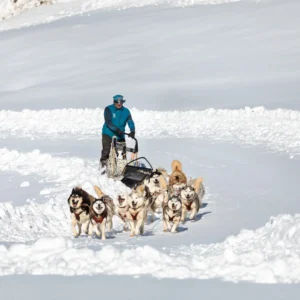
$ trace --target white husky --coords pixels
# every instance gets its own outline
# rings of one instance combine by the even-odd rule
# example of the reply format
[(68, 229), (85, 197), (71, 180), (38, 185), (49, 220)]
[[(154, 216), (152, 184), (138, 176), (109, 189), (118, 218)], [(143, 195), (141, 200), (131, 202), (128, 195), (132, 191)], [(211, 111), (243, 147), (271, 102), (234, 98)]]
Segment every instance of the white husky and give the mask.
[(147, 211), (145, 203), (144, 194), (144, 186), (138, 186), (134, 191), (129, 194), (128, 199), (128, 204), (129, 208), (127, 214), (126, 214), (128, 221), (129, 219), (131, 230), (131, 237), (144, 233), (144, 226), (146, 219), (146, 215)]

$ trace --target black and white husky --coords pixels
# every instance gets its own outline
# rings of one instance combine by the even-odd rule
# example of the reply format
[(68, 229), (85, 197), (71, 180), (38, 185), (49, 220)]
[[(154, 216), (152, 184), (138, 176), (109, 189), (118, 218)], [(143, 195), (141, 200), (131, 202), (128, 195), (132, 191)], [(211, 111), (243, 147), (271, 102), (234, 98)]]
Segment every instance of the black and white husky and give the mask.
[(92, 205), (90, 211), (90, 215), (89, 213), (91, 223), (89, 229), (89, 236), (92, 236), (94, 230), (98, 237), (102, 236), (102, 240), (106, 240), (105, 230), (106, 232), (106, 225), (109, 213), (108, 210), (107, 206), (103, 199), (103, 198), (99, 199), (96, 199)]
[(173, 233), (177, 232), (177, 229), (179, 224), (181, 220), (182, 212), (182, 203), (179, 195), (171, 195), (169, 194), (168, 200), (167, 200), (165, 205), (163, 207), (163, 231), (165, 232), (169, 230)]
[(80, 236), (82, 229), (87, 235), (90, 221), (89, 214), (90, 208), (95, 198), (90, 195), (80, 187), (74, 187), (68, 199), (68, 203), (70, 208), (71, 218), (71, 226), (74, 238)]
[(151, 217), (153, 223), (154, 220), (154, 214), (162, 205), (164, 198), (166, 192), (167, 194), (167, 182), (165, 176), (168, 173), (163, 169), (156, 169), (156, 170), (152, 172), (150, 176), (146, 178), (144, 182), (145, 186), (145, 201), (147, 209), (147, 210), (151, 212)]
[(203, 184), (203, 178), (198, 178), (193, 181), (190, 181), (186, 186), (181, 189), (180, 195), (182, 203), (182, 223), (184, 223), (188, 214), (189, 213), (190, 213), (190, 217), (189, 215), (190, 220), (194, 219), (197, 213), (198, 213), (202, 203), (202, 200), (205, 194), (205, 190)]

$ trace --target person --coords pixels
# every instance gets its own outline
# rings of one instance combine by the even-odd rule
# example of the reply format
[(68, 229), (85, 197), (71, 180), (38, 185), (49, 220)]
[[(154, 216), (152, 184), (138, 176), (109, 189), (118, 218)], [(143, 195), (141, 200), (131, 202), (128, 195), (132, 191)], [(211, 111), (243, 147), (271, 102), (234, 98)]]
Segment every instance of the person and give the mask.
[(127, 123), (130, 129), (129, 137), (134, 138), (135, 136), (135, 125), (131, 115), (130, 110), (123, 106), (126, 101), (122, 95), (115, 95), (113, 98), (113, 104), (106, 107), (104, 111), (104, 119), (105, 121), (102, 130), (102, 149), (100, 161), (101, 167), (101, 173), (103, 174), (105, 173), (107, 161), (109, 157), (111, 146), (113, 136), (116, 136), (118, 142), (125, 142), (125, 128)]

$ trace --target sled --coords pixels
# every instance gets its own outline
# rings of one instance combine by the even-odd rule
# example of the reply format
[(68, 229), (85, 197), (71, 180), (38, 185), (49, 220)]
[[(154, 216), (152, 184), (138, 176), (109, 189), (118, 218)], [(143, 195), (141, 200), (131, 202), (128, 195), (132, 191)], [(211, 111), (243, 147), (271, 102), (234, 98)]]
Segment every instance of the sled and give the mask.
[(129, 162), (125, 167), (123, 171), (123, 177), (121, 181), (128, 187), (130, 188), (134, 188), (143, 183), (147, 176), (151, 176), (152, 171), (153, 173), (153, 168), (149, 161), (144, 157), (140, 157)]
[[(126, 147), (126, 142), (118, 142), (115, 136), (112, 139), (111, 149), (110, 154), (107, 165), (107, 176), (116, 180), (119, 180), (125, 184), (128, 188), (134, 188), (143, 182), (147, 176), (150, 176), (153, 170), (153, 168), (149, 161), (144, 157), (137, 158), (138, 154), (138, 142), (136, 138), (133, 138), (135, 142), (135, 146), (132, 148)], [(127, 160), (118, 160), (117, 155), (118, 151), (129, 153), (132, 153), (131, 159), (127, 164)], [(129, 135), (126, 132), (125, 135)]]

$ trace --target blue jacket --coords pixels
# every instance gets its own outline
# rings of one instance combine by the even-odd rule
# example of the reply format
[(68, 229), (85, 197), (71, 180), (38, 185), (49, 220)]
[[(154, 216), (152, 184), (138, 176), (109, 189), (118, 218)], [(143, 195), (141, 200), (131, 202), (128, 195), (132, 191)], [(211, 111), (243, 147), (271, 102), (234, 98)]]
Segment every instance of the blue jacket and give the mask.
[(117, 131), (120, 131), (125, 132), (125, 128), (127, 123), (129, 127), (131, 132), (135, 132), (135, 125), (132, 119), (131, 114), (129, 110), (123, 106), (119, 109), (117, 109), (113, 104), (108, 106), (107, 106), (104, 111), (104, 116), (105, 122), (102, 129), (102, 133), (111, 137), (115, 136), (119, 139), (124, 139), (124, 134), (119, 134), (121, 133)]

